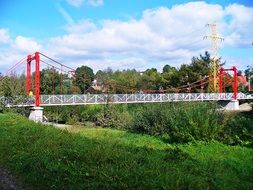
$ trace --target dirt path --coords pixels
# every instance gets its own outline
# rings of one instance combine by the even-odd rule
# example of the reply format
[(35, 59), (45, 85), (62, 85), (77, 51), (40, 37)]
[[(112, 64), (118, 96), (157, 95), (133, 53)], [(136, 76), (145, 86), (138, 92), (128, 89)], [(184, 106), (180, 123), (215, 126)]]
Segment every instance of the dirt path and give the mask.
[(4, 168), (0, 166), (0, 189), (3, 190), (20, 190), (24, 189), (22, 188), (20, 183), (18, 183), (18, 181), (13, 177), (9, 171)]

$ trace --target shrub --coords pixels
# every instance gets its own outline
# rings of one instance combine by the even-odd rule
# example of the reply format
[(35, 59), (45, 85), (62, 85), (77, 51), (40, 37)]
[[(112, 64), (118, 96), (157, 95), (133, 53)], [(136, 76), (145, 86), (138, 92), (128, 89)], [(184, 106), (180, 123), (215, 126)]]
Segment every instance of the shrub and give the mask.
[(224, 120), (223, 115), (216, 110), (216, 105), (211, 103), (177, 103), (173, 104), (148, 105), (144, 105), (139, 109), (135, 112), (132, 130), (141, 133), (146, 133), (151, 135), (164, 136), (167, 134), (168, 140), (172, 142), (187, 142), (197, 140), (210, 140), (217, 139), (220, 133), (224, 127)]
[(159, 104), (157, 105), (144, 105), (135, 111), (134, 115), (133, 116), (132, 130), (136, 132), (149, 134), (152, 135), (157, 135), (155, 136), (162, 135), (168, 133), (170, 128), (169, 129), (167, 118), (168, 120), (168, 108), (165, 107), (165, 105)]
[(83, 106), (81, 112), (80, 117), (81, 115), (81, 117), (84, 121), (88, 121), (95, 122), (99, 113), (101, 112), (103, 107), (100, 105), (89, 105), (87, 106)]
[(220, 133), (224, 127), (225, 121), (222, 113), (216, 110), (216, 105), (211, 103), (187, 103), (185, 104), (181, 104), (174, 108), (169, 116), (170, 135), (173, 142), (187, 142), (197, 140), (202, 140), (206, 141), (210, 140), (217, 139)]
[(121, 129), (129, 129), (129, 127), (132, 121), (132, 118), (127, 109), (128, 108), (120, 105), (110, 105), (108, 104), (104, 106), (103, 111), (99, 112), (97, 116), (97, 120), (96, 124), (103, 127)]
[(230, 114), (229, 118), (230, 118), (226, 124), (224, 129), (220, 135), (220, 139), (219, 140), (227, 144), (236, 145), (238, 144), (247, 146), (252, 147), (253, 147), (253, 119), (242, 114)]
[(225, 112), (217, 111), (216, 104), (208, 102), (201, 102), (197, 103), (186, 102), (184, 103), (138, 104), (122, 105), (109, 104), (105, 105), (75, 106), (77, 107), (68, 106), (52, 108), (45, 108), (47, 114), (58, 121), (64, 121), (70, 124), (74, 124), (77, 122), (85, 122), (89, 121), (94, 122), (98, 125), (104, 127), (128, 130), (135, 132), (158, 136), (168, 142), (184, 142), (184, 143), (197, 140), (205, 140), (203, 141), (217, 140), (221, 142), (234, 145), (238, 144), (242, 145), (253, 146), (253, 112), (248, 112), (247, 114), (237, 113), (229, 114)]

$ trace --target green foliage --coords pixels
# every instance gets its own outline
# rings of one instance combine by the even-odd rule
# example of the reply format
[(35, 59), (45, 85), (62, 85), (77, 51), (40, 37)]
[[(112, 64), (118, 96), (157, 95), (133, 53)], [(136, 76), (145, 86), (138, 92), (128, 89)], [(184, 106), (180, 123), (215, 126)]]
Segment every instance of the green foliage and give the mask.
[(133, 93), (140, 78), (140, 74), (135, 70), (125, 70), (121, 71), (116, 71), (112, 77), (112, 78), (115, 82), (114, 87), (115, 88), (113, 93)]
[(121, 129), (127, 129), (131, 123), (132, 119), (132, 118), (127, 110), (127, 107), (110, 105), (106, 104), (103, 109), (97, 116), (97, 120), (96, 124), (103, 127)]
[(0, 114), (0, 164), (6, 167), (23, 182), (25, 189), (127, 189), (252, 189), (252, 174), (253, 150), (249, 148), (235, 146), (231, 147), (215, 142), (206, 143), (200, 142), (182, 145), (168, 145), (157, 138), (144, 135), (133, 134), (123, 131), (107, 129), (76, 129), (71, 133), (67, 131), (58, 129), (48, 126), (33, 123), (17, 115), (10, 114), (6, 115)]
[(218, 112), (215, 104), (209, 103), (205, 103), (195, 103), (194, 104), (190, 103), (179, 105), (170, 112), (169, 124), (171, 128), (170, 132), (171, 136), (171, 140), (174, 142), (187, 142), (191, 141), (200, 140), (209, 141), (214, 139), (218, 139), (219, 133), (223, 130), (224, 126), (224, 119), (223, 114)]
[(175, 103), (177, 104), (170, 103), (172, 104), (148, 105), (144, 105), (141, 109), (137, 110), (137, 112), (134, 117), (133, 124), (133, 130), (139, 132), (146, 133), (152, 135), (162, 135), (167, 134), (167, 136), (171, 142), (186, 142), (198, 140), (204, 140), (209, 141), (213, 139), (218, 139), (220, 133), (224, 127), (224, 119), (222, 114), (215, 110), (216, 108), (214, 104), (208, 103)]
[(93, 71), (90, 67), (86, 66), (81, 66), (76, 69), (75, 76), (75, 85), (78, 86), (81, 91), (82, 92), (86, 92), (90, 86), (91, 86), (94, 79), (94, 75)]
[(184, 143), (199, 140), (207, 141), (216, 140), (227, 144), (236, 145), (238, 144), (252, 147), (253, 141), (252, 133), (253, 127), (252, 111), (247, 114), (234, 113), (230, 114), (217, 110), (216, 104), (203, 102), (197, 103), (190, 103), (174, 103), (140, 104), (136, 105), (132, 104), (128, 105), (113, 105), (109, 104), (105, 105), (74, 106), (69, 106), (45, 108), (45, 116), (51, 121), (59, 121), (70, 124), (73, 124), (81, 122), (93, 122), (95, 125), (104, 127), (128, 130), (134, 132), (158, 136), (168, 142)]
[[(113, 72), (110, 68), (104, 71), (99, 70), (96, 75), (98, 85), (102, 85), (110, 83), (114, 84), (113, 85), (113, 93), (132, 93), (142, 91), (147, 93), (151, 91), (149, 90), (156, 91), (163, 89), (169, 90), (174, 89), (177, 87), (191, 83), (201, 79), (210, 74), (210, 63), (211, 61), (209, 52), (205, 52), (204, 55), (200, 55), (199, 57), (193, 57), (189, 64), (183, 64), (178, 68), (173, 67), (167, 64), (163, 68), (162, 74), (156, 68), (152, 68), (148, 69), (143, 72), (139, 73), (135, 70), (129, 70), (117, 71)], [(192, 92), (197, 92), (201, 88), (196, 86), (191, 88)], [(203, 86), (207, 92), (207, 85)], [(185, 90), (181, 91), (185, 93)]]
[(252, 111), (245, 114), (241, 114), (243, 113), (237, 114), (231, 114), (227, 123), (224, 130), (222, 132), (221, 137), (223, 142), (234, 145), (237, 144), (238, 144), (251, 147), (253, 148), (253, 116), (252, 118), (253, 113)]
[(151, 104), (147, 105), (143, 105), (138, 109), (136, 111), (133, 116), (132, 129), (132, 130), (136, 132), (159, 136), (158, 135), (168, 134), (170, 130), (169, 126), (168, 125), (168, 117), (167, 112), (168, 108), (165, 105), (161, 104)]
[(84, 121), (88, 121), (95, 122), (97, 119), (98, 115), (102, 110), (102, 106), (98, 105), (87, 105), (89, 106), (84, 106), (82, 107), (81, 116), (82, 117)]
[(112, 69), (111, 68), (107, 68), (107, 69), (102, 71), (102, 70), (97, 71), (96, 76), (95, 75), (98, 85), (102, 85), (107, 83), (112, 77), (114, 73)]
[[(41, 94), (69, 94), (92, 93), (103, 93), (107, 92), (112, 93), (136, 93), (141, 92), (148, 93), (161, 92), (162, 90), (166, 90), (166, 92), (177, 92), (179, 91), (178, 87), (198, 81), (209, 75), (211, 59), (209, 53), (205, 51), (204, 55), (200, 54), (199, 56), (192, 58), (191, 62), (182, 65), (178, 68), (173, 67), (167, 63), (164, 67), (161, 73), (155, 68), (148, 69), (140, 73), (133, 69), (131, 70), (114, 71), (109, 68), (103, 71), (100, 70), (94, 75), (92, 68), (85, 66), (78, 67), (75, 72), (75, 76), (71, 77), (65, 74), (60, 74), (56, 69), (48, 68), (42, 70), (40, 74), (41, 76)], [(25, 75), (19, 76), (7, 77), (6, 84), (0, 85), (0, 94), (7, 96), (23, 94), (26, 94), (25, 89)], [(191, 88), (191, 92), (200, 92), (200, 82), (199, 82), (188, 88)], [(227, 81), (225, 87), (227, 91), (231, 89), (231, 82)], [(96, 90), (92, 89), (93, 82), (96, 78)], [(204, 91), (208, 92), (207, 84), (204, 84)], [(181, 92), (186, 92), (187, 88), (179, 90)], [(224, 77), (224, 82), (231, 77)], [(35, 74), (33, 73), (32, 81), (34, 82)], [(249, 70), (244, 71), (249, 74)], [(248, 89), (240, 89), (245, 91)], [(221, 62), (219, 58), (218, 62)]]
[(88, 121), (95, 122), (97, 119), (98, 115), (102, 110), (102, 106), (98, 105), (87, 105), (83, 106), (72, 106), (52, 107), (45, 107), (44, 112), (45, 116), (51, 121), (57, 122), (59, 121), (65, 123), (74, 124), (77, 122), (83, 122)]
[(25, 86), (24, 84), (25, 80), (25, 76), (23, 75), (22, 75), (19, 77), (15, 76), (17, 75), (12, 75), (12, 76), (4, 78), (4, 79), (0, 81), (0, 96), (4, 96), (7, 97), (12, 98), (18, 95), (22, 95), (26, 94), (25, 90)]
[(60, 94), (60, 83), (61, 77), (59, 72), (54, 69), (46, 68), (47, 69), (43, 69), (40, 73), (41, 83), (40, 82), (41, 90), (41, 94)]

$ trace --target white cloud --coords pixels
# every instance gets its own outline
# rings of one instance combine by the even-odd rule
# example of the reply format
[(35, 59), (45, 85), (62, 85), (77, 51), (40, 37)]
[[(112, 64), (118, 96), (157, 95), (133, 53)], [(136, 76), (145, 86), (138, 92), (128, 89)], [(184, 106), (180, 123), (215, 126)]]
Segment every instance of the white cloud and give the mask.
[(7, 30), (5, 29), (1, 29), (0, 27), (0, 44), (3, 44), (10, 43), (11, 39), (9, 35)]
[[(154, 63), (154, 68), (157, 64), (168, 63), (172, 64), (177, 63), (176, 58), (190, 61), (191, 57), (203, 53), (203, 49), (208, 49), (208, 41), (202, 41), (205, 34), (205, 25), (210, 20), (212, 13), (215, 20), (221, 21), (223, 17), (222, 7), (218, 5), (211, 5), (201, 2), (198, 3), (192, 3), (176, 6), (171, 9), (164, 7), (144, 11), (141, 19), (137, 20), (122, 21), (116, 20), (106, 20), (100, 21), (100, 27), (96, 27), (96, 24), (86, 20), (79, 21), (78, 23), (67, 26), (68, 34), (50, 39), (50, 45), (53, 49), (57, 44), (59, 48), (54, 52), (55, 56), (64, 58), (70, 60), (69, 58), (81, 57), (85, 60), (93, 56), (100, 59), (97, 64), (102, 68), (108, 67), (108, 64), (100, 64), (107, 60), (113, 60), (118, 63), (118, 67), (114, 64), (115, 69), (121, 68), (122, 60), (135, 60), (141, 57), (142, 62), (145, 61), (146, 65), (142, 64), (138, 65), (138, 63), (132, 64), (132, 67), (142, 67), (142, 69), (149, 67)], [(205, 13), (206, 10), (210, 10), (211, 13)], [(202, 16), (207, 14), (207, 17)], [(130, 63), (129, 68), (132, 68)], [(195, 33), (191, 31), (197, 31)]]
[(82, 20), (75, 24), (68, 25), (67, 29), (69, 33), (63, 36), (59, 36), (50, 40), (51, 49), (56, 46), (60, 47), (55, 52), (55, 56), (64, 58), (70, 61), (71, 65), (75, 63), (75, 58), (80, 59), (96, 60), (100, 68), (106, 68), (109, 64), (104, 64), (105, 60), (112, 60), (105, 63), (111, 63), (115, 69), (121, 68), (122, 60), (136, 59), (141, 58), (142, 60), (140, 65), (136, 62), (131, 67), (140, 67), (145, 68), (159, 65), (167, 63), (178, 66), (183, 63), (189, 63), (192, 56), (196, 56), (206, 50), (210, 50), (210, 39), (204, 41), (203, 37), (210, 34), (210, 29), (204, 26), (212, 21), (216, 21), (219, 34), (226, 39), (222, 46), (225, 48), (230, 46), (241, 47), (245, 46), (245, 42), (250, 42), (251, 35), (253, 32), (252, 23), (253, 25), (253, 8), (246, 7), (242, 5), (233, 4), (226, 7), (216, 4), (210, 4), (203, 2), (191, 2), (185, 4), (177, 5), (171, 8), (163, 7), (144, 11), (141, 18), (137, 20), (133, 19), (127, 21), (113, 20), (104, 20), (100, 21), (99, 26), (89, 20)]
[(103, 3), (103, 0), (88, 0), (88, 4), (92, 5), (93, 6), (99, 6), (103, 5), (104, 1)]
[[(183, 63), (189, 63), (192, 57), (198, 55), (206, 50), (210, 50), (210, 39), (203, 41), (203, 37), (210, 34), (210, 29), (204, 26), (209, 22), (216, 21), (217, 23), (218, 31), (222, 37), (226, 37), (222, 48), (233, 47), (245, 48), (252, 40), (253, 26), (253, 8), (246, 7), (242, 5), (232, 4), (226, 7), (216, 4), (210, 4), (203, 2), (191, 2), (189, 3), (173, 6), (172, 8), (162, 7), (154, 9), (145, 10), (140, 19), (131, 19), (127, 21), (115, 20), (101, 20), (97, 22), (83, 19), (75, 22), (71, 17), (66, 27), (66, 35), (53, 37), (46, 41), (44, 47), (39, 44), (30, 38), (18, 37), (12, 41), (12, 45), (16, 51), (36, 49), (44, 49), (44, 52), (58, 60), (72, 67), (76, 67), (82, 65), (87, 65), (96, 70), (111, 67), (114, 69), (136, 68), (142, 70), (152, 67), (162, 68), (163, 65), (168, 64), (175, 66), (179, 66)], [(229, 57), (223, 57), (229, 60), (238, 60), (234, 54)], [(238, 66), (242, 68), (245, 64), (242, 60)], [(3, 35), (8, 37), (8, 33)], [(76, 0), (77, 4), (81, 2)], [(0, 31), (0, 40), (1, 38), (1, 29)], [(89, 1), (81, 1), (87, 3)]]
[[(3, 74), (22, 59), (24, 61), (26, 60), (26, 56), (42, 49), (42, 46), (37, 42), (31, 38), (29, 38), (22, 36), (17, 36), (16, 38), (12, 39), (9, 34), (7, 29), (0, 29), (0, 37), (2, 44), (0, 42), (0, 52), (1, 50), (0, 59), (0, 65), (1, 71)], [(25, 73), (25, 62), (22, 63), (15, 71), (15, 73)], [(3, 33), (1, 32), (4, 31)]]
[(252, 39), (253, 29), (253, 8), (246, 7), (242, 5), (234, 4), (227, 6), (224, 11), (227, 17), (226, 18), (228, 19), (228, 23), (226, 28), (228, 41), (227, 42), (228, 45), (232, 45), (236, 47), (242, 46), (242, 47), (246, 46), (250, 46), (249, 45)]
[(78, 7), (82, 5), (83, 4), (83, 0), (67, 0), (68, 3), (73, 6)]
[(93, 6), (99, 6), (103, 5), (104, 1), (103, 3), (103, 0), (67, 0), (67, 2), (71, 5), (75, 7), (79, 7), (83, 5), (84, 4), (90, 5)]
[(28, 38), (21, 36), (17, 36), (19, 37), (16, 37), (15, 41), (12, 45), (12, 47), (21, 52), (28, 53), (32, 53), (36, 51), (39, 51), (41, 49), (41, 45), (40, 45), (35, 41), (30, 38)]
[(57, 5), (57, 9), (58, 11), (63, 17), (69, 25), (75, 24), (74, 23), (74, 21), (70, 15), (64, 8), (59, 5)]
[(97, 28), (95, 24), (89, 20), (81, 20), (76, 23), (72, 23), (68, 24), (65, 28), (68, 33), (74, 33), (76, 34), (80, 33), (79, 34), (95, 31)]

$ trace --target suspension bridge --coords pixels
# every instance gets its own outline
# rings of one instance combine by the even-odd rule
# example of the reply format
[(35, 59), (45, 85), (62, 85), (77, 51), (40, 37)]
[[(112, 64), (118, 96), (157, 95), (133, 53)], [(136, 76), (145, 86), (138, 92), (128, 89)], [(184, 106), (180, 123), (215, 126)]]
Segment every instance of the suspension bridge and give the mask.
[[(228, 109), (232, 109), (234, 110), (239, 109), (239, 104), (238, 100), (253, 100), (253, 95), (249, 94), (245, 94), (238, 91), (237, 69), (234, 67), (227, 69), (221, 68), (220, 70), (219, 79), (220, 85), (219, 93), (191, 93), (189, 88), (196, 87), (200, 87), (203, 91), (204, 85), (208, 83), (208, 76), (195, 82), (178, 87), (178, 89), (188, 91), (188, 93), (169, 93), (166, 91), (159, 91), (154, 93), (151, 91), (147, 93), (117, 94), (110, 94), (106, 93), (102, 94), (62, 94), (62, 73), (73, 75), (75, 74), (75, 69), (65, 65), (46, 55), (35, 51), (35, 53), (24, 58), (8, 70), (1, 80), (5, 80), (5, 78), (20, 67), (25, 65), (26, 69), (26, 91), (28, 95), (32, 88), (32, 67), (32, 63), (35, 62), (34, 67), (34, 84), (35, 94), (34, 98), (21, 98), (17, 96), (13, 99), (22, 99), (20, 102), (6, 97), (0, 97), (0, 101), (5, 105), (10, 107), (15, 106), (30, 107), (32, 108), (31, 115), (31, 119), (38, 121), (42, 121), (43, 115), (43, 107), (46, 106), (83, 105), (96, 104), (105, 104), (109, 103), (116, 104), (145, 103), (168, 102), (180, 102), (186, 101), (190, 102), (203, 101), (228, 101)], [(40, 93), (40, 88), (41, 80), (40, 76), (41, 68), (41, 64), (45, 64), (46, 66), (60, 71), (60, 95), (54, 95), (54, 86), (52, 86), (52, 95), (45, 95)], [(223, 75), (225, 71), (233, 71), (234, 75), (233, 86), (233, 93), (223, 93)]]

